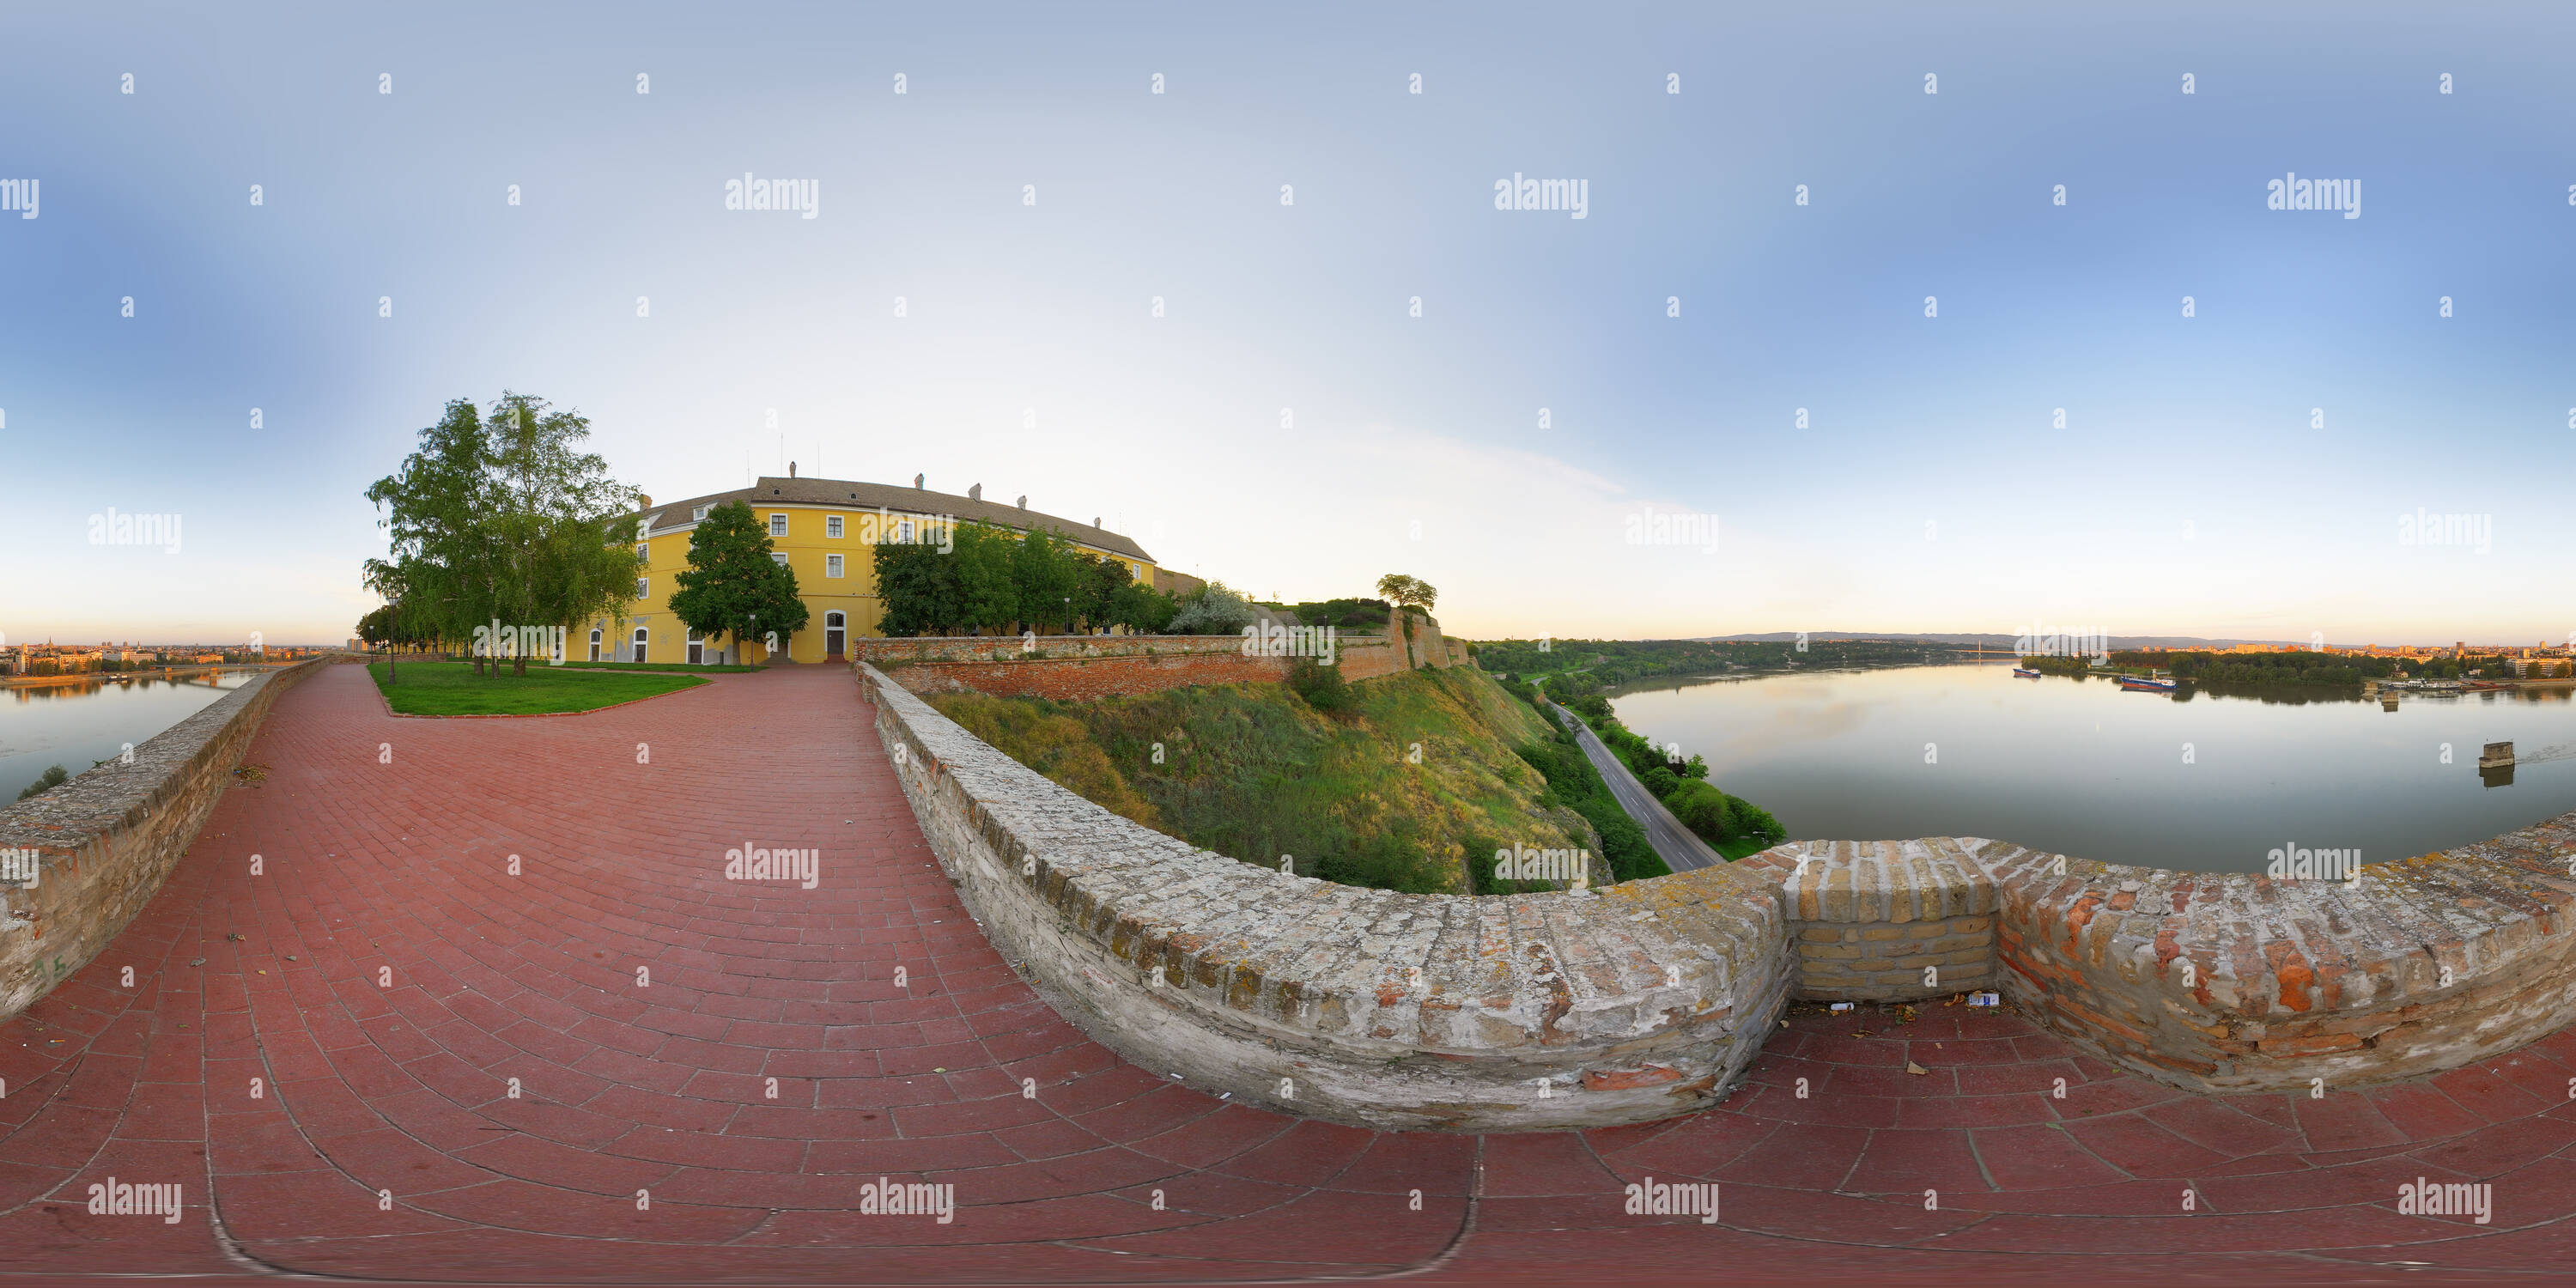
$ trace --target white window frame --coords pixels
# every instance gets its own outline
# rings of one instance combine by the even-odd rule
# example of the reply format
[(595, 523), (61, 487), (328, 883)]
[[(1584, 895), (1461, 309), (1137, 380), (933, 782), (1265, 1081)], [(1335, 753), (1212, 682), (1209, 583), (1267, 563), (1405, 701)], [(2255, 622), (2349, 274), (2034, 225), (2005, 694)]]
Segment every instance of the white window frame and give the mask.
[(825, 538), (830, 539), (842, 539), (844, 535), (844, 517), (836, 514), (826, 516), (826, 525)]
[(629, 660), (637, 662), (645, 662), (649, 645), (649, 627), (639, 625), (634, 629), (632, 643), (635, 655)]
[(901, 544), (912, 544), (914, 531), (913, 520), (908, 517), (898, 519), (897, 524), (896, 543)]
[(692, 515), (692, 522), (703, 521), (711, 510), (712, 505), (700, 505), (693, 508)]
[(773, 551), (770, 556), (775, 564), (782, 566), (786, 566), (790, 560), (787, 552)]
[(649, 567), (649, 544), (639, 542), (636, 547), (636, 554), (639, 562)]
[(636, 582), (635, 598), (640, 600), (649, 598), (649, 577), (639, 577)]
[(825, 556), (825, 577), (830, 578), (842, 578), (844, 574), (844, 567), (843, 556), (838, 553), (830, 553)]
[(768, 517), (768, 535), (774, 539), (787, 536), (788, 516), (783, 512), (771, 512)]

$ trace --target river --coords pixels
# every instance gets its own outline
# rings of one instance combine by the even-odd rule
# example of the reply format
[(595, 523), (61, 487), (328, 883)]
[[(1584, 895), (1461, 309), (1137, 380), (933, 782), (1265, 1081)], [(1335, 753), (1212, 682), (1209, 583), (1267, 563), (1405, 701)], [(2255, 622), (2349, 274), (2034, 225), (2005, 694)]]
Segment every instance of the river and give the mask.
[[(1628, 728), (1706, 758), (1712, 783), (1770, 810), (1796, 840), (1981, 836), (2107, 862), (2207, 871), (2259, 872), (2274, 848), (2359, 849), (2370, 863), (2469, 844), (2576, 809), (2576, 703), (2566, 687), (2440, 697), (2407, 694), (2393, 713), (2376, 701), (2315, 691), (2155, 694), (2125, 691), (2101, 679), (2015, 679), (2007, 662), (1643, 682), (1610, 695)], [(2509, 775), (2481, 775), (2476, 760), (2488, 741), (2513, 741), (2523, 762)]]
[(49, 766), (60, 764), (74, 776), (120, 754), (127, 742), (138, 745), (184, 720), (260, 673), (255, 669), (204, 672), (172, 678), (94, 676), (58, 685), (0, 687), (0, 808), (15, 802), (18, 792), (41, 776)]

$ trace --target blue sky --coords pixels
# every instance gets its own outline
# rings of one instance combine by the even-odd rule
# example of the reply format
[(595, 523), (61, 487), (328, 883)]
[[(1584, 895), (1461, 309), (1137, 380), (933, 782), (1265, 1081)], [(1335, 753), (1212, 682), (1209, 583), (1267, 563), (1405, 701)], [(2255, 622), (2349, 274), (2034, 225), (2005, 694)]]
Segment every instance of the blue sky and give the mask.
[[(1443, 622), (1463, 634), (1670, 636), (1773, 630), (2003, 631), (2038, 622), (2146, 633), (2374, 642), (2567, 639), (2576, 246), (2576, 86), (2551, 57), (2576, 31), (2565, 8), (2284, 6), (1978, 6), (1972, 12), (1852, 2), (1782, 15), (1703, 6), (944, 7), (928, 15), (817, 6), (446, 6), (403, 16), (330, 6), (126, 7), (0, 17), (0, 177), (40, 181), (39, 218), (0, 212), (0, 633), (9, 638), (338, 639), (370, 604), (356, 570), (382, 543), (362, 495), (449, 398), (526, 390), (585, 411), (618, 475), (665, 499), (719, 489), (796, 459), (805, 472), (986, 491), (1127, 531), (1167, 564), (1291, 599), (1362, 592), (1386, 570), (1438, 584)], [(2361, 182), (2361, 217), (2265, 208), (2265, 183), (2288, 173)], [(1494, 209), (1494, 181), (1516, 174), (1585, 180), (1587, 215)], [(109, 510), (183, 517), (181, 552), (90, 544), (88, 519)], [(815, 179), (819, 217), (723, 209), (725, 179)], [(2403, 545), (2396, 517), (2417, 511), (2485, 517), (2486, 550)], [(1716, 549), (1628, 544), (1631, 517), (1713, 515)]]

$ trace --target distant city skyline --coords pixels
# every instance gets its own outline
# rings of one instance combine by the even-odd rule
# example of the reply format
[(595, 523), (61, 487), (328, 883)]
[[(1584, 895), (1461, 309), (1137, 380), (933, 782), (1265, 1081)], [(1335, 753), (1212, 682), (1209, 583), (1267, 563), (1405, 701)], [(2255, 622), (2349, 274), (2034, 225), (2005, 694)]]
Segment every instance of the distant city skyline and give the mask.
[(0, 514), (0, 635), (20, 639), (344, 640), (371, 606), (358, 567), (384, 545), (361, 491), (394, 468), (447, 399), (524, 391), (585, 412), (617, 476), (658, 497), (697, 495), (784, 471), (1030, 498), (1033, 509), (1101, 517), (1168, 567), (1293, 600), (1360, 595), (1390, 570), (1435, 584), (1443, 626), (1462, 637), (1675, 638), (1817, 628), (2008, 635), (2043, 620), (2132, 634), (2393, 644), (2566, 642), (2576, 521), (2551, 470), (2576, 426), (2574, 166), (2560, 138), (2576, 97), (2554, 54), (2576, 31), (2570, 11), (2353, 9), (2328, 28), (2191, 3), (2135, 14), (2000, 5), (1984, 12), (1631, 10), (1321, 9), (1293, 32), (1248, 11), (1003, 5), (966, 40), (937, 16), (786, 3), (750, 22), (679, 4), (542, 11), (467, 2), (432, 23), (170, 10), (149, 30), (97, 9), (14, 14), (0, 56), (0, 114), (15, 126), (0, 237), (0, 450), (14, 485)]

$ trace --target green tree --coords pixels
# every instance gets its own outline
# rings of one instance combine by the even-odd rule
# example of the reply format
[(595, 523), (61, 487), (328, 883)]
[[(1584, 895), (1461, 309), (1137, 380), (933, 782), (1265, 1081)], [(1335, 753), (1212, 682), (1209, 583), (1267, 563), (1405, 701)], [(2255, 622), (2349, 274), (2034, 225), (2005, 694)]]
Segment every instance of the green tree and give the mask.
[(890, 637), (908, 637), (934, 634), (949, 630), (963, 619), (957, 584), (957, 559), (941, 555), (937, 547), (918, 543), (879, 541), (872, 550), (877, 592), (885, 606), (879, 628)]
[(1014, 577), (1013, 560), (1020, 543), (1005, 530), (979, 522), (960, 524), (954, 534), (953, 573), (956, 585), (957, 609), (953, 623), (961, 632), (1001, 633), (1008, 630), (1012, 622), (1023, 616)]
[(1011, 561), (1011, 579), (1021, 619), (1034, 631), (1043, 632), (1044, 625), (1061, 620), (1071, 631), (1071, 600), (1079, 588), (1080, 571), (1061, 535), (1032, 529), (1019, 541)]
[(1391, 573), (1379, 578), (1376, 587), (1382, 597), (1401, 607), (1417, 607), (1428, 613), (1436, 603), (1437, 591), (1427, 583), (1406, 574)]
[(493, 450), (475, 403), (461, 399), (448, 402), (439, 421), (419, 432), (418, 445), (394, 474), (378, 479), (364, 494), (381, 512), (379, 526), (388, 532), (388, 556), (364, 564), (364, 584), (390, 602), (404, 602), (415, 629), (435, 639), (460, 639), (493, 608), (490, 536), (482, 522)]
[[(498, 573), (494, 592), (504, 624), (562, 627), (567, 631), (605, 613), (622, 625), (640, 564), (634, 546), (641, 534), (630, 528), (610, 529), (641, 504), (639, 490), (613, 480), (603, 457), (577, 449), (589, 435), (589, 422), (575, 411), (553, 409), (545, 399), (505, 391), (493, 404), (487, 424), (495, 444), (489, 489), (495, 503), (484, 519), (496, 532)], [(516, 673), (526, 674), (527, 649), (514, 658)]]
[(678, 588), (670, 598), (671, 609), (691, 631), (707, 637), (722, 635), (729, 639), (736, 663), (748, 660), (743, 645), (774, 635), (783, 650), (785, 641), (808, 623), (809, 610), (799, 596), (792, 570), (771, 558), (770, 538), (747, 504), (737, 501), (715, 506), (694, 530), (688, 555), (689, 568), (676, 574)]

